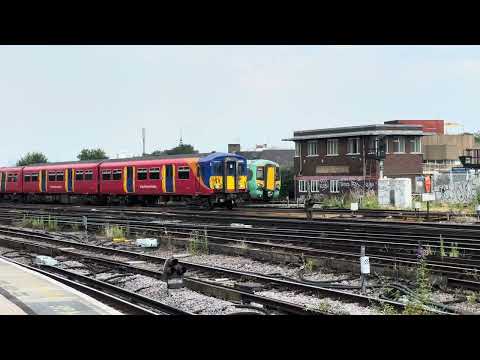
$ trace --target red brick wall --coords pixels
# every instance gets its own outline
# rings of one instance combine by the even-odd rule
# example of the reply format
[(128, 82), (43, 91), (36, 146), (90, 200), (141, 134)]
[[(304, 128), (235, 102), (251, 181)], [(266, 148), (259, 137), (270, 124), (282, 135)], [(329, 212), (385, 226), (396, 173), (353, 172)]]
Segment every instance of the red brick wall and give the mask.
[(396, 120), (392, 121), (388, 121), (384, 123), (387, 124), (394, 124), (417, 125), (422, 125), (423, 127), (423, 131), (428, 132), (432, 132), (438, 134), (444, 134), (445, 129), (444, 126), (444, 120)]

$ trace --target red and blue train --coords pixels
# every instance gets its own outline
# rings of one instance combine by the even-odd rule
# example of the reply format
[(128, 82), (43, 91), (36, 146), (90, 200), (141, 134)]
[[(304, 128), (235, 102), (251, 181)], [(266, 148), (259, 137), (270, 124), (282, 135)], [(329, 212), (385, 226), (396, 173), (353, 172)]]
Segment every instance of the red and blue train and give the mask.
[(76, 201), (87, 201), (92, 203), (113, 204), (159, 204), (163, 202), (174, 201), (188, 202), (210, 207), (218, 205), (230, 208), (248, 196), (247, 179), (247, 160), (242, 155), (223, 153), (211, 153), (202, 155), (181, 155), (97, 161), (42, 164), (22, 167), (8, 167), (0, 168), (0, 199), (27, 202), (49, 202), (72, 203)]

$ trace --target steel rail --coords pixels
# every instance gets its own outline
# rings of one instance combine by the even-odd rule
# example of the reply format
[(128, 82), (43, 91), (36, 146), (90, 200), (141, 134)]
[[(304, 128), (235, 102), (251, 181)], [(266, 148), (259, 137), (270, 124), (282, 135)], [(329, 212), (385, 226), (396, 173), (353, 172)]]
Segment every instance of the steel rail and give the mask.
[[(62, 276), (40, 269), (40, 268), (27, 265), (2, 256), (0, 257), (4, 260), (48, 277), (77, 290), (118, 310), (124, 314), (139, 315), (159, 315), (159, 313), (138, 305), (121, 297), (117, 296), (121, 291), (104, 291), (106, 287), (102, 284), (90, 282), (86, 285), (80, 282), (82, 276), (70, 272), (64, 271)], [(125, 291), (120, 296), (125, 297)], [(168, 313), (162, 313), (166, 315)]]
[[(341, 290), (326, 288), (305, 283), (291, 279), (281, 279), (265, 275), (229, 269), (225, 268), (193, 263), (182, 260), (178, 261), (188, 268), (212, 273), (213, 272), (225, 275), (246, 278), (256, 281), (275, 284), (288, 288), (296, 288), (303, 291), (312, 291), (327, 297), (343, 301), (347, 300), (366, 305), (371, 305), (371, 303), (385, 304), (386, 303), (398, 308), (404, 308), (405, 304), (399, 302), (346, 292)], [(62, 240), (47, 238), (44, 240), (52, 242), (75, 246), (93, 251), (106, 252), (112, 254), (129, 256), (138, 260), (143, 260), (150, 261), (154, 263), (162, 263), (167, 259), (163, 257), (133, 252), (125, 250), (108, 248), (96, 245), (90, 245), (67, 240)], [(430, 309), (428, 310), (440, 314), (450, 314), (445, 312)], [(70, 250), (60, 248), (58, 250), (65, 253)], [(191, 281), (196, 279), (189, 278)], [(105, 259), (100, 260), (105, 262)]]

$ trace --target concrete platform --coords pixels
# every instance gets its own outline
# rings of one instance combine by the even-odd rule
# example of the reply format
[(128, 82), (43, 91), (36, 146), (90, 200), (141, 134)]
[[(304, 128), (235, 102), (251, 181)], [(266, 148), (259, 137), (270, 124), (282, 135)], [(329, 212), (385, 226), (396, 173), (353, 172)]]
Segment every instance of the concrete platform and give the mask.
[(117, 315), (122, 313), (82, 293), (48, 277), (31, 270), (10, 262), (0, 257), (0, 315)]

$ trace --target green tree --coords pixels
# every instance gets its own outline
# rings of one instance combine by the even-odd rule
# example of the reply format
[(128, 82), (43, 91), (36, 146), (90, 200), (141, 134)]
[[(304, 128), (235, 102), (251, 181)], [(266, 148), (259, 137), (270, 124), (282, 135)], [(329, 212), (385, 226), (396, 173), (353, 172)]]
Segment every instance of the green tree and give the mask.
[(195, 147), (189, 144), (182, 144), (180, 145), (175, 147), (171, 149), (163, 151), (165, 152), (163, 153), (169, 155), (184, 154), (195, 154), (199, 152), (193, 148)]
[(17, 162), (17, 166), (24, 166), (41, 163), (47, 163), (48, 161), (47, 157), (42, 153), (38, 152), (29, 152), (24, 156)]
[(101, 160), (108, 159), (108, 157), (103, 149), (97, 148), (99, 149), (83, 149), (77, 157), (79, 161), (88, 160)]
[(294, 169), (290, 167), (282, 167), (280, 168), (281, 176), (281, 183), (280, 196), (284, 199), (287, 195), (290, 199), (294, 197)]
[(153, 152), (149, 155), (156, 156), (160, 156), (165, 154), (161, 151), (159, 150), (158, 150), (157, 150)]

